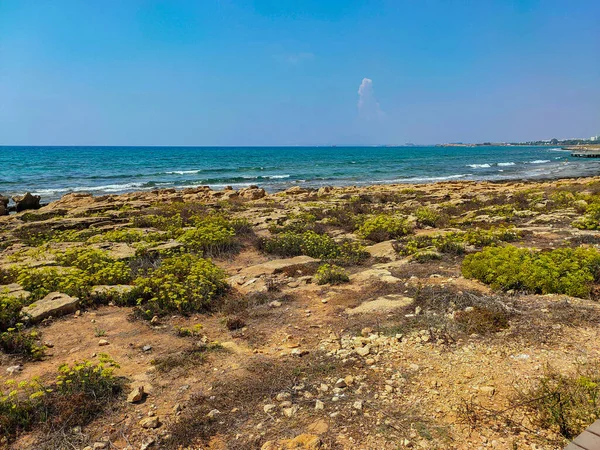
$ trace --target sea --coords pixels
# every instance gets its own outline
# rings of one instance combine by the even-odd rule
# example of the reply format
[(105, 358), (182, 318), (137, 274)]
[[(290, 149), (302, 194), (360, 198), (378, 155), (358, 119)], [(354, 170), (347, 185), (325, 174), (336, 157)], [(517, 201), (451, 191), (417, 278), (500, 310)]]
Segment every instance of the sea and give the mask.
[(425, 183), (455, 180), (530, 180), (599, 175), (600, 171), (600, 159), (575, 158), (570, 156), (570, 152), (557, 147), (519, 146), (442, 147), (437, 146), (367, 147), (326, 146), (322, 147), (151, 147), (1, 146), (0, 151), (0, 194), (11, 196), (30, 192), (42, 196), (42, 202), (53, 201), (70, 192), (85, 192), (99, 195), (169, 188), (179, 189), (207, 185), (214, 189), (222, 189), (227, 186), (238, 188), (257, 185), (269, 192), (284, 190), (293, 186), (309, 187), (409, 183)]

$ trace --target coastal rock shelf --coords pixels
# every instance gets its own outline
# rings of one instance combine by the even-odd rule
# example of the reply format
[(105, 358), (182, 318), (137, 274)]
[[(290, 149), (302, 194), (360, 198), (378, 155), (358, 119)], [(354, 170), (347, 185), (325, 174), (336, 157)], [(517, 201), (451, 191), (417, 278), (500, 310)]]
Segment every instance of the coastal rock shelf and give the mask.
[[(600, 177), (537, 182), (478, 182), (457, 180), (440, 183), (308, 188), (298, 186), (270, 195), (256, 185), (241, 189), (170, 189), (95, 196), (82, 193), (68, 194), (50, 204), (0, 217), (0, 385), (6, 386), (0, 397), (0, 446), (15, 449), (64, 448), (67, 438), (71, 448), (193, 448), (224, 449), (234, 442), (235, 448), (394, 449), (559, 449), (589, 426), (596, 415), (594, 399), (600, 398), (600, 379), (596, 365), (600, 315)], [(540, 400), (573, 393), (572, 401), (562, 405), (565, 427), (552, 420), (552, 404)], [(51, 426), (70, 424), (53, 434)]]

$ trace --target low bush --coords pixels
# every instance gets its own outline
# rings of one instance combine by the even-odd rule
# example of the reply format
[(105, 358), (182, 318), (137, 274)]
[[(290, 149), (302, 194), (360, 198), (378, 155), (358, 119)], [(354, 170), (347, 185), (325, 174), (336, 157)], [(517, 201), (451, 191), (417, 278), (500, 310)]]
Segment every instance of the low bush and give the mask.
[(190, 249), (194, 251), (209, 255), (217, 255), (232, 250), (235, 245), (235, 231), (229, 222), (223, 219), (217, 217), (196, 221), (196, 228), (185, 231), (178, 239)]
[(14, 328), (21, 320), (20, 312), (22, 308), (26, 304), (25, 299), (11, 295), (6, 292), (0, 291), (0, 332), (5, 331), (10, 328)]
[(415, 215), (417, 219), (417, 224), (422, 227), (425, 226), (433, 227), (437, 227), (443, 220), (443, 215), (431, 208), (426, 207), (422, 207), (415, 210)]
[(201, 324), (196, 324), (191, 327), (180, 327), (176, 326), (175, 328), (177, 336), (182, 337), (187, 337), (198, 336), (201, 334), (203, 327)]
[(131, 270), (127, 264), (121, 261), (116, 261), (112, 258), (104, 251), (87, 247), (76, 247), (65, 251), (57, 256), (57, 261), (62, 265), (74, 267), (83, 271), (88, 275), (92, 284), (106, 284), (110, 285), (119, 284), (128, 284), (131, 280)]
[(45, 355), (45, 348), (43, 345), (39, 345), (40, 335), (36, 330), (25, 330), (23, 324), (19, 323), (0, 334), (0, 349), (7, 354), (24, 356), (28, 359), (39, 360)]
[(59, 366), (58, 375), (54, 381), (46, 385), (39, 379), (23, 382), (9, 392), (0, 395), (0, 436), (10, 442), (21, 432), (30, 430), (36, 426), (47, 427), (47, 429), (63, 429), (86, 425), (103, 411), (122, 392), (122, 383), (113, 373), (114, 368), (119, 366), (106, 355), (101, 354), (99, 363), (85, 361), (71, 365)]
[(533, 413), (533, 417), (540, 427), (556, 431), (566, 439), (572, 439), (581, 433), (590, 424), (600, 418), (600, 371), (598, 366), (578, 367), (577, 373), (570, 375), (564, 375), (548, 367), (545, 375), (539, 380), (533, 388), (528, 391), (521, 393), (520, 403), (524, 404)]
[(285, 232), (270, 238), (259, 240), (259, 248), (263, 251), (283, 256), (291, 256), (306, 255), (311, 257), (340, 263), (345, 265), (358, 264), (369, 256), (359, 244), (350, 242), (338, 243), (329, 236), (325, 234), (321, 235), (311, 231), (308, 231), (303, 233)]
[(149, 319), (156, 315), (162, 315), (172, 312), (178, 312), (184, 314), (196, 312), (207, 309), (211, 306), (211, 302), (215, 300), (227, 290), (228, 286), (225, 280), (226, 274), (209, 260), (188, 254), (163, 259), (159, 268), (149, 270), (146, 277), (138, 277), (134, 282), (138, 298), (138, 303), (144, 316)]
[(412, 228), (406, 219), (401, 217), (385, 214), (378, 214), (380, 215), (373, 216), (364, 221), (357, 230), (357, 234), (362, 238), (378, 242), (401, 237), (411, 233)]
[(600, 274), (600, 252), (592, 248), (564, 248), (551, 251), (539, 252), (508, 245), (504, 247), (488, 247), (478, 253), (466, 256), (462, 266), (462, 272), (465, 277), (477, 279), (491, 286), (495, 289), (508, 290), (518, 290), (541, 294), (557, 293), (589, 298), (593, 282), (597, 281)]
[(322, 264), (318, 269), (314, 277), (317, 284), (322, 285), (327, 284), (331, 284), (333, 285), (345, 283), (350, 281), (348, 275), (345, 270), (341, 267), (335, 265), (329, 264)]
[(600, 229), (600, 204), (594, 204), (587, 205), (585, 215), (581, 218), (573, 222), (572, 225), (577, 228), (587, 230), (596, 230)]
[(28, 301), (34, 301), (42, 298), (51, 292), (57, 291), (72, 296), (83, 298), (87, 297), (92, 284), (89, 276), (82, 270), (75, 268), (42, 267), (38, 268), (22, 267), (16, 270), (17, 282), (27, 291), (31, 293)]
[(91, 237), (86, 241), (89, 243), (112, 242), (119, 243), (153, 242), (159, 241), (165, 238), (164, 234), (156, 232), (149, 232), (138, 229), (130, 229), (124, 228), (122, 229), (112, 230), (101, 234), (97, 234)]
[(457, 255), (465, 253), (465, 247), (467, 244), (477, 247), (482, 247), (500, 243), (501, 242), (514, 242), (521, 238), (520, 234), (512, 228), (499, 227), (486, 230), (480, 229), (476, 229), (465, 232), (454, 232), (442, 234), (425, 235), (408, 237), (398, 244), (398, 250), (401, 254), (408, 255), (419, 253), (423, 250), (436, 250), (443, 253)]
[(472, 307), (469, 309), (456, 312), (455, 317), (456, 322), (460, 325), (467, 334), (471, 334), (475, 333), (480, 334), (485, 334), (493, 332), (497, 332), (509, 327), (509, 320), (508, 316), (505, 312), (492, 310), (480, 307)]

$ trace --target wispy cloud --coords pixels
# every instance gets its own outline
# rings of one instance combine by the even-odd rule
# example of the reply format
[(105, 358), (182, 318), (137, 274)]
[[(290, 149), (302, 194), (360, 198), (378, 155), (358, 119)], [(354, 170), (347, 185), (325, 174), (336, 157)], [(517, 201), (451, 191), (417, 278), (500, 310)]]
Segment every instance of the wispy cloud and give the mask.
[(368, 120), (376, 119), (384, 117), (385, 113), (381, 109), (374, 92), (372, 80), (364, 77), (358, 89), (359, 100), (358, 101), (358, 110), (360, 115), (364, 118)]

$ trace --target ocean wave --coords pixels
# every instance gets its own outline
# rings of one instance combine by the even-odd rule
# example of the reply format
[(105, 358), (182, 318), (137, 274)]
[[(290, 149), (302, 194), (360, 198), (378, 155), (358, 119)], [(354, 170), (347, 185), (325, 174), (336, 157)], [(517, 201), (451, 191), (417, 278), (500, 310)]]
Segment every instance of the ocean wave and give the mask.
[(564, 152), (568, 152), (571, 150), (567, 150), (562, 148), (552, 148), (548, 150), (551, 151), (557, 151)]
[(497, 165), (502, 167), (507, 166), (512, 166), (516, 164), (513, 162), (501, 162), (503, 163), (498, 163)]
[(547, 163), (552, 161), (549, 160), (535, 160), (528, 163), (533, 164), (542, 164)]
[(487, 163), (485, 164), (469, 164), (466, 166), (473, 168), (489, 168), (491, 167), (489, 163), (488, 165)]
[(181, 175), (186, 174), (197, 174), (201, 172), (201, 170), (197, 169), (199, 170), (187, 170), (169, 171), (164, 173), (169, 174), (177, 174)]
[(278, 175), (266, 176), (263, 178), (274, 179), (283, 179), (290, 178), (290, 175), (288, 174), (284, 174), (286, 175)]

